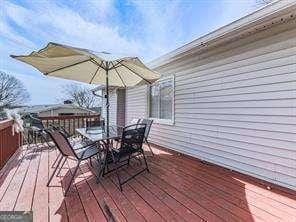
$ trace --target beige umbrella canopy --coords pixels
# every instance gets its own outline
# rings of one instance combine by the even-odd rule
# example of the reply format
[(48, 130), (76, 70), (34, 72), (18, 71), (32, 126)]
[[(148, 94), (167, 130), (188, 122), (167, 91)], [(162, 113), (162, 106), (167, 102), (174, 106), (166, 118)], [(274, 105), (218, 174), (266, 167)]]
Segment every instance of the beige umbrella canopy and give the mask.
[(146, 67), (137, 57), (128, 57), (117, 59), (112, 61), (108, 61), (94, 54), (90, 51), (86, 49), (82, 49), (50, 42), (46, 47), (36, 52), (35, 51), (28, 55), (22, 56), (17, 56), (11, 55), (11, 57), (29, 64), (33, 66), (41, 72), (46, 75), (88, 83), (95, 84), (106, 84), (106, 70), (108, 70), (108, 77), (109, 85), (121, 87), (126, 87), (133, 86), (143, 83), (141, 82), (151, 83), (158, 79), (160, 75)]
[(50, 43), (45, 47), (37, 52), (33, 51), (30, 55), (19, 56), (11, 55), (11, 57), (31, 65), (47, 76), (51, 76), (93, 84), (101, 84), (106, 85), (107, 99), (107, 130), (109, 125), (109, 103), (108, 86), (128, 87), (143, 84), (143, 83), (150, 84), (157, 80), (160, 76), (159, 74), (149, 69), (136, 57), (127, 57), (114, 60), (106, 60), (86, 49), (77, 48), (55, 43)]

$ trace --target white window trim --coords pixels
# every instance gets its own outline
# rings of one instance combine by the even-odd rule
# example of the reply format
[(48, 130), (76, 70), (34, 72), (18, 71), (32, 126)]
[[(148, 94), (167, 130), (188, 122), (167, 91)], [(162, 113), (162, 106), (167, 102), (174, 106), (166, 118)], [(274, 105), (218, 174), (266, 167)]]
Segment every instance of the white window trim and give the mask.
[[(154, 123), (159, 124), (170, 125), (174, 125), (175, 123), (175, 77), (174, 75), (170, 75), (161, 78), (152, 84), (147, 87), (147, 118), (153, 120)], [(168, 79), (172, 79), (173, 83), (173, 93), (172, 110), (172, 119), (166, 119), (154, 118), (150, 117), (150, 87), (157, 83), (167, 80)]]

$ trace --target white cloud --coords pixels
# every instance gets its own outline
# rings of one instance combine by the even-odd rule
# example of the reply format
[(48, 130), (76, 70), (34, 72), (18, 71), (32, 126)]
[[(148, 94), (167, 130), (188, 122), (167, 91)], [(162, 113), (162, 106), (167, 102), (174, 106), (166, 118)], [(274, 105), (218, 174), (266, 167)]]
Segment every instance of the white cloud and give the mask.
[(0, 69), (6, 69), (24, 82), (32, 95), (33, 103), (53, 103), (62, 92), (62, 87), (65, 81), (61, 80), (46, 78), (30, 67), (10, 59), (8, 54), (25, 54), (44, 46), (50, 41), (57, 42), (98, 51), (108, 51), (120, 57), (126, 55), (139, 56), (147, 62), (194, 39), (234, 20), (240, 17), (253, 9), (255, 0), (236, 0), (204, 1), (184, 1), (180, 0), (146, 1), (128, 0), (119, 7), (115, 0), (97, 0), (83, 1), (75, 0), (67, 2), (49, 1), (28, 1), (23, 6), (7, 1), (1, 1), (0, 13), (0, 40), (5, 44), (0, 44)]
[(226, 25), (246, 15), (252, 11), (256, 8), (256, 0), (245, 0), (235, 1), (227, 0), (223, 0), (219, 2), (220, 11), (219, 16), (215, 25), (213, 29)]
[[(32, 35), (32, 36), (37, 35), (41, 37), (43, 42), (54, 41), (101, 51), (120, 52), (120, 53), (128, 51), (132, 54), (139, 54), (141, 47), (142, 47), (139, 41), (125, 38), (119, 34), (118, 26), (108, 26), (101, 22), (93, 22), (83, 17), (78, 13), (65, 6), (58, 5), (53, 2), (44, 2), (35, 5), (28, 9), (22, 7), (14, 4), (6, 2), (4, 5), (6, 12), (6, 16)], [(99, 5), (93, 1), (94, 5), (93, 7), (100, 8), (99, 14), (102, 15), (105, 9), (108, 11), (110, 6), (104, 1)], [(106, 14), (100, 18), (103, 19)]]
[(131, 4), (135, 5), (136, 10), (135, 14), (138, 13), (140, 14), (138, 23), (140, 23), (142, 28), (141, 31), (144, 48), (149, 49), (145, 51), (145, 58), (149, 60), (157, 58), (163, 54), (175, 49), (186, 43), (191, 41), (198, 37), (206, 34), (239, 18), (255, 9), (255, 5), (256, 0), (223, 0), (201, 1), (164, 0), (162, 1), (143, 1), (131, 0)]
[(78, 0), (71, 3), (75, 5), (75, 8), (79, 8), (79, 13), (82, 17), (87, 18), (92, 21), (103, 22), (105, 22), (113, 18), (111, 17), (115, 15), (116, 15), (117, 11), (115, 7), (114, 8), (115, 3), (114, 0), (98, 0), (80, 1)]
[(10, 26), (8, 22), (7, 17), (8, 13), (14, 13), (14, 11), (10, 10), (7, 8), (3, 6), (5, 4), (1, 5), (0, 12), (0, 33), (2, 37), (4, 37), (10, 41), (15, 43), (16, 44), (25, 45), (31, 48), (36, 47), (36, 45), (31, 41), (21, 35)]
[(180, 34), (183, 28), (181, 25), (180, 19), (182, 12), (180, 9), (181, 1), (178, 0), (174, 1), (138, 1), (134, 0), (136, 1), (132, 1), (140, 15), (143, 41), (145, 42), (145, 47), (149, 49), (145, 56), (149, 58), (150, 60), (170, 50), (174, 49), (180, 40)]
[[(6, 17), (13, 21), (19, 26), (32, 36), (38, 36), (43, 47), (48, 41), (53, 41), (90, 49), (97, 51), (108, 51), (116, 54), (133, 55), (140, 56), (147, 61), (159, 56), (189, 41), (201, 31), (209, 31), (231, 22), (247, 12), (254, 6), (254, 0), (231, 1), (227, 0), (214, 1), (211, 7), (219, 13), (210, 20), (203, 23), (207, 24), (200, 28), (193, 23), (201, 24), (197, 21), (204, 18), (190, 10), (194, 5), (194, 9), (204, 6), (202, 2), (194, 2), (190, 3), (178, 0), (172, 1), (140, 1), (132, 0), (128, 2), (135, 10), (131, 17), (137, 18), (130, 21), (120, 21), (118, 11), (113, 0), (74, 1), (75, 10), (67, 5), (59, 4), (52, 1), (43, 1), (38, 4), (31, 3), (26, 8), (6, 1), (4, 1), (2, 8)], [(21, 42), (29, 47), (35, 46), (32, 42), (15, 32), (6, 23), (6, 27), (1, 28), (7, 31), (10, 38), (19, 38), (18, 42)], [(125, 22), (130, 22), (129, 29), (121, 30)], [(118, 23), (111, 22), (116, 20)]]

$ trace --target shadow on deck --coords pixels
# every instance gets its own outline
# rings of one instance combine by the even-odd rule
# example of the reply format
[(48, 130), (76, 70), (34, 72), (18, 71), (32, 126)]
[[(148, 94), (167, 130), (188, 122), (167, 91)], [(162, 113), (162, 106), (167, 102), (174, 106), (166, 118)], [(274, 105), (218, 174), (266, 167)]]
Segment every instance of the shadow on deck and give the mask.
[[(123, 192), (119, 191), (116, 178), (111, 174), (102, 179), (98, 185), (95, 178), (92, 174), (87, 163), (83, 164), (67, 197), (63, 196), (62, 190), (70, 177), (73, 162), (69, 161), (59, 176), (54, 178), (50, 187), (45, 186), (52, 170), (51, 166), (57, 154), (56, 150), (40, 145), (39, 146), (23, 147), (19, 149), (0, 172), (0, 210), (33, 210), (34, 221), (110, 221), (110, 215), (117, 221), (261, 221), (296, 221), (296, 192), (288, 190), (276, 188), (268, 191), (259, 181), (254, 178), (224, 169), (217, 166), (205, 164), (198, 160), (154, 147), (155, 157), (148, 157), (148, 163), (151, 173), (145, 172), (123, 186)], [(124, 178), (139, 168), (139, 163), (134, 161), (131, 166), (121, 169), (121, 174)]]

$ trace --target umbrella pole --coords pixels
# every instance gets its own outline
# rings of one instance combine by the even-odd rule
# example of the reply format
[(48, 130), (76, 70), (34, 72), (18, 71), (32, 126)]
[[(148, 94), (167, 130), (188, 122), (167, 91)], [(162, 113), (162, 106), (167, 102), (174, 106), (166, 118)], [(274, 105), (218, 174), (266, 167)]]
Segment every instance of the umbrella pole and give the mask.
[(107, 120), (106, 123), (106, 127), (107, 137), (109, 137), (109, 82), (108, 75), (109, 67), (109, 63), (107, 60), (106, 65), (106, 113), (107, 111), (106, 116)]

